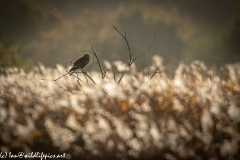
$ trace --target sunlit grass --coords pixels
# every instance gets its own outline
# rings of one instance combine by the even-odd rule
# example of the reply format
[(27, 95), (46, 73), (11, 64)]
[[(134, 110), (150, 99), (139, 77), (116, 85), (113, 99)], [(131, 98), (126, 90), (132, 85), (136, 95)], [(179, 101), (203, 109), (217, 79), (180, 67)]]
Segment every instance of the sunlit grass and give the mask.
[[(23, 71), (15, 68), (2, 69), (0, 79), (0, 119), (1, 127), (0, 150), (4, 152), (15, 152), (22, 151), (26, 152), (35, 151), (49, 153), (59, 153), (66, 152), (74, 159), (131, 159), (149, 159), (153, 158), (162, 159), (235, 159), (239, 159), (240, 129), (240, 63), (226, 65), (217, 71), (210, 70), (202, 62), (196, 61), (189, 65), (181, 64), (176, 70), (173, 78), (168, 78), (164, 71), (164, 66), (160, 57), (154, 56), (152, 65), (138, 72), (134, 64), (127, 69), (120, 84), (116, 83), (122, 74), (116, 74), (114, 79), (114, 72), (109, 71), (103, 80), (101, 74), (95, 71), (88, 73), (97, 85), (88, 80), (84, 76), (79, 74), (80, 86), (74, 77), (66, 76), (56, 81), (50, 81), (66, 73), (67, 69), (60, 65), (53, 69), (47, 68), (42, 65), (36, 68), (38, 75), (34, 71), (27, 74)], [(107, 66), (119, 65), (120, 61), (113, 63), (105, 62)], [(160, 71), (151, 78), (156, 68)], [(49, 80), (39, 80), (40, 76)], [(124, 69), (118, 66), (120, 72)]]

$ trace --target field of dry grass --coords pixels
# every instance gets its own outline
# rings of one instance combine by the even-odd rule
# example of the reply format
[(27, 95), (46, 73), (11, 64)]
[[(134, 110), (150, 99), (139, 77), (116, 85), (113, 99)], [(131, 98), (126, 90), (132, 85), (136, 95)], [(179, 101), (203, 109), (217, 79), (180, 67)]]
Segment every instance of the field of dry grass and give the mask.
[[(115, 74), (111, 71), (107, 72), (106, 77), (102, 79), (101, 74), (95, 70), (88, 73), (96, 83), (96, 86), (91, 80), (87, 81), (83, 75), (79, 73), (80, 85), (76, 82), (76, 78), (68, 75), (56, 81), (47, 81), (63, 75), (67, 69), (58, 64), (55, 69), (47, 68), (42, 65), (35, 69), (38, 73), (32, 72), (28, 73), (16, 68), (0, 69), (0, 151), (16, 153), (22, 151), (26, 153), (33, 152), (56, 153), (67, 153), (67, 159), (166, 159), (170, 160), (189, 159), (212, 159), (240, 159), (240, 63), (226, 65), (216, 71), (210, 70), (202, 62), (196, 61), (189, 65), (180, 64), (176, 70), (173, 78), (167, 77), (161, 57), (154, 56), (152, 66), (140, 71), (133, 65), (129, 68), (116, 62), (112, 64), (105, 62), (106, 68), (114, 64), (119, 71), (126, 71), (120, 83), (116, 83), (122, 74)], [(42, 80), (38, 77), (43, 77), (49, 80)], [(158, 72), (154, 73), (158, 67)]]

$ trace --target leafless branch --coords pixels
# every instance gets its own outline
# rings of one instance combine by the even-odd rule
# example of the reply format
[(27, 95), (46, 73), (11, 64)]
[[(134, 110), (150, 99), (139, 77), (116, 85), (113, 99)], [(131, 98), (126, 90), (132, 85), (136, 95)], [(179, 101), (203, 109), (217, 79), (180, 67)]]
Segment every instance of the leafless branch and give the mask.
[(150, 66), (148, 69), (148, 78), (149, 76), (150, 70)]
[(54, 80), (55, 81), (59, 80), (61, 78), (69, 74), (70, 73), (67, 73)]
[[(132, 59), (132, 54), (133, 56), (134, 52), (131, 52), (130, 46), (128, 40), (126, 36), (126, 31), (124, 35), (113, 25), (113, 27), (124, 39), (127, 45), (128, 49), (129, 57), (129, 61), (128, 66), (130, 67), (134, 62), (136, 60), (143, 55), (147, 53), (148, 53), (152, 46), (155, 40), (155, 29), (154, 32), (154, 37), (149, 47), (146, 52), (143, 53), (137, 56), (136, 58)], [(120, 83), (125, 73), (126, 72), (122, 72), (122, 74), (118, 82), (118, 84)]]
[(96, 59), (100, 70), (102, 75), (102, 78), (103, 80), (106, 74), (106, 71), (104, 69), (103, 70), (101, 65), (99, 59), (96, 53), (93, 48), (93, 44), (91, 47), (91, 51), (90, 51), (94, 56)]
[(113, 70), (114, 78), (115, 83), (116, 81), (116, 76), (114, 71)]
[(154, 37), (147, 51), (139, 55), (135, 58), (133, 59), (130, 65), (141, 56), (147, 53), (148, 53), (152, 46), (154, 42), (156, 37), (155, 36), (155, 29), (154, 32)]
[[(82, 73), (85, 77), (87, 79), (86, 76), (96, 85), (97, 85), (93, 79), (88, 75), (87, 71), (83, 71), (79, 72), (74, 72), (77, 73)], [(75, 77), (78, 79), (80, 79), (78, 77), (74, 76)], [(73, 76), (73, 75), (72, 74), (72, 76)], [(87, 80), (87, 81), (88, 81), (89, 80)]]
[[(154, 77), (156, 73), (163, 73), (158, 69), (160, 68), (156, 68), (152, 75), (149, 79), (142, 87), (145, 87), (143, 86), (147, 85), (148, 82)], [(148, 76), (149, 78), (150, 69), (149, 67), (148, 72)]]
[[(97, 63), (101, 72), (102, 78), (103, 80), (105, 77), (108, 70), (109, 72), (110, 68), (105, 69), (103, 68), (102, 67), (100, 62), (98, 56), (93, 48), (93, 44), (91, 47), (91, 51), (89, 50), (85, 50), (83, 51), (87, 51), (91, 53), (91, 55), (92, 53), (95, 58), (96, 58), (97, 62), (94, 63), (94, 62), (91, 64), (91, 67), (95, 64)], [(93, 60), (94, 61), (94, 57)]]
[(97, 85), (93, 79), (86, 73), (88, 72), (84, 72), (84, 76), (85, 75), (96, 85)]
[(86, 70), (88, 73), (89, 71), (94, 65), (95, 64), (98, 62), (94, 62), (96, 63), (92, 63)]
[(124, 39), (126, 43), (128, 48), (129, 58), (130, 59), (128, 65), (129, 67), (131, 65), (132, 61), (132, 55), (134, 52), (132, 54), (130, 48), (129, 43), (126, 36), (126, 31), (124, 35), (113, 25), (113, 27)]
[(35, 71), (35, 75), (36, 73), (38, 77), (40, 80), (52, 81), (56, 81), (69, 74), (68, 72), (65, 74), (57, 78), (52, 80), (48, 79), (46, 79), (39, 77), (38, 73), (36, 72), (38, 71)]
[(128, 66), (131, 66), (132, 62), (133, 64), (135, 60), (136, 60), (143, 55), (147, 53), (148, 53), (152, 46), (154, 42), (156, 37), (155, 36), (155, 29), (154, 32), (154, 37), (149, 47), (146, 52), (143, 53), (137, 56), (136, 58), (132, 59), (132, 56), (134, 52), (131, 52), (129, 43), (126, 36), (126, 32), (124, 35), (114, 26), (113, 27), (124, 39), (127, 45), (128, 49), (129, 57), (129, 61)]
[[(76, 81), (83, 81), (77, 76), (76, 76), (73, 74), (70, 75), (70, 72), (66, 71), (67, 73), (57, 78), (52, 80), (48, 79), (46, 79), (39, 77), (38, 73), (36, 72), (38, 71), (35, 71), (35, 75), (36, 73), (38, 77), (40, 80), (52, 81), (56, 81), (67, 75), (69, 75), (74, 77), (78, 80)], [(73, 72), (77, 74), (78, 73), (82, 73), (85, 77), (87, 79), (88, 82), (88, 79), (86, 77), (86, 76), (96, 85), (95, 81), (87, 74), (87, 71), (83, 71), (79, 72)]]
[(149, 80), (151, 80), (153, 78), (156, 73), (161, 73), (161, 71), (158, 72), (159, 68), (156, 68), (156, 69), (152, 75)]
[[(98, 56), (93, 48), (93, 44), (91, 47), (91, 49), (85, 51), (89, 52), (94, 56), (93, 58), (93, 62), (92, 63), (86, 70), (82, 70), (81, 72), (75, 71), (71, 72), (71, 74), (67, 71), (66, 71), (67, 73), (61, 76), (56, 79), (52, 80), (48, 80), (50, 81), (56, 81), (67, 75), (69, 75), (75, 77), (77, 80), (79, 85), (81, 84), (78, 82), (82, 80), (79, 78), (77, 73), (82, 73), (85, 77), (88, 83), (88, 78), (96, 85), (95, 81), (94, 81), (88, 73), (89, 70), (97, 63), (100, 70), (101, 71), (102, 79), (104, 79), (106, 75), (107, 71), (108, 71), (112, 68), (105, 69), (102, 67), (100, 62)], [(128, 67), (129, 67), (140, 57), (145, 54), (149, 52), (149, 51), (152, 47), (153, 44), (155, 40), (155, 29), (154, 32), (154, 37), (148, 49), (144, 52), (134, 58), (131, 56), (135, 53), (131, 51), (129, 43), (127, 38), (126, 31), (124, 34), (122, 33), (113, 25), (113, 28), (122, 36), (126, 43), (128, 50), (129, 58)], [(124, 72), (122, 72), (120, 77), (117, 83), (120, 84), (120, 83), (124, 76), (126, 72), (125, 70)], [(158, 74), (158, 68), (157, 68), (152, 75), (149, 80), (151, 80), (157, 72)], [(115, 72), (113, 72), (114, 76), (114, 79), (116, 83), (116, 77)], [(150, 69), (149, 67), (148, 74), (148, 78), (150, 75)], [(47, 80), (47, 79), (40, 78), (38, 75), (38, 77), (42, 80)], [(97, 62), (94, 62), (94, 58), (95, 57), (96, 58)], [(77, 75), (76, 77), (73, 73), (76, 73)], [(71, 64), (73, 64), (72, 61), (71, 62), (70, 60)]]
[(127, 71), (123, 72), (122, 73), (122, 74), (118, 82), (118, 85), (120, 83), (123, 77), (126, 72)]
[(77, 75), (76, 77), (74, 74), (70, 75), (74, 77), (78, 80), (76, 81), (80, 81), (84, 82), (79, 78), (77, 72), (75, 72)]
[(102, 79), (103, 77), (103, 71), (100, 63), (97, 55), (93, 48), (93, 44), (91, 47), (92, 52), (96, 59), (100, 70), (102, 74)]
[(79, 85), (80, 87), (81, 85), (79, 81), (78, 79), (77, 82)]

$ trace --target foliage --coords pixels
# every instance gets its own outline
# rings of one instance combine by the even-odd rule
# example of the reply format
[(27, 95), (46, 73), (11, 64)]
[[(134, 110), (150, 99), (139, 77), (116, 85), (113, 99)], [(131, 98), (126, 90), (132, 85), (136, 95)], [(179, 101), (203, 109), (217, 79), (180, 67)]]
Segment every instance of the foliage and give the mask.
[(229, 50), (231, 55), (227, 54), (225, 57), (227, 58), (225, 59), (231, 59), (233, 61), (240, 61), (240, 56), (239, 52), (240, 50), (239, 43), (238, 43), (240, 40), (240, 4), (236, 9), (234, 13), (235, 13), (234, 16), (230, 22), (228, 28), (227, 26), (226, 30), (223, 35), (223, 45), (226, 45)]
[[(66, 76), (56, 81), (49, 81), (63, 75), (66, 69), (59, 64), (56, 69), (45, 68), (42, 64), (36, 70), (40, 75), (31, 72), (27, 74), (22, 69), (12, 68), (1, 69), (0, 84), (0, 122), (1, 126), (0, 143), (0, 151), (23, 152), (68, 153), (68, 158), (75, 159), (240, 159), (240, 63), (225, 65), (219, 72), (208, 69), (201, 61), (195, 61), (189, 65), (180, 64), (177, 69), (173, 78), (169, 78), (164, 71), (164, 66), (160, 57), (154, 56), (152, 66), (137, 72), (134, 62), (122, 78), (120, 85), (114, 79), (118, 79), (122, 76), (110, 71), (106, 74), (104, 80), (96, 71), (88, 72), (97, 85), (90, 81), (86, 82), (84, 75), (78, 75), (81, 80), (79, 85), (73, 76)], [(118, 64), (105, 62), (107, 68)], [(39, 76), (45, 78), (50, 80), (40, 80)], [(154, 74), (157, 67), (160, 71)]]
[(11, 67), (15, 66), (16, 67), (20, 67), (24, 69), (25, 71), (29, 71), (33, 66), (33, 62), (30, 60), (29, 59), (25, 60), (21, 57), (19, 55), (17, 52), (17, 51), (14, 47), (6, 48), (5, 48), (3, 44), (0, 43), (0, 67)]

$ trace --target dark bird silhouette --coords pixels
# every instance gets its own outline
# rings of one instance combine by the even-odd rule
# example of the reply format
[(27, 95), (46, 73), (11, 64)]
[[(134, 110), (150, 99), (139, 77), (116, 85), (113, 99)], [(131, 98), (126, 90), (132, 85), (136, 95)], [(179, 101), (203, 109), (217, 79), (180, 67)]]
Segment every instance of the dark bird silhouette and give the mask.
[(73, 67), (68, 71), (73, 73), (70, 73), (71, 76), (74, 72), (75, 71), (79, 69), (83, 69), (88, 63), (90, 59), (90, 58), (89, 54), (85, 54), (84, 56), (80, 58), (75, 62), (74, 63)]

